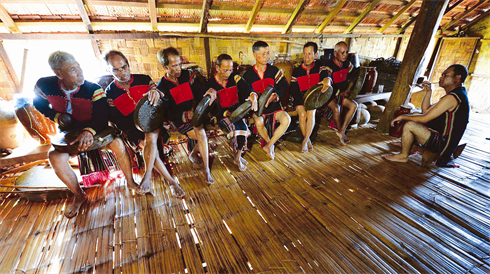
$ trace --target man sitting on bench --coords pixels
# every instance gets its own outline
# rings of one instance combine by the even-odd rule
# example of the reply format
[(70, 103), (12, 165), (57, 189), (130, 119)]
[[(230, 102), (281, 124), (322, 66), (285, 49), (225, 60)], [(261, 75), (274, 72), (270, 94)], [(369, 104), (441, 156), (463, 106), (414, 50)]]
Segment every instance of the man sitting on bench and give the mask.
[(468, 74), (467, 68), (459, 64), (455, 64), (448, 67), (442, 74), (439, 80), (439, 86), (445, 89), (446, 95), (440, 99), (438, 103), (431, 105), (431, 96), (432, 92), (431, 83), (427, 81), (422, 84), (425, 92), (425, 95), (422, 101), (422, 114), (409, 114), (396, 117), (392, 122), (392, 126), (402, 121), (407, 121), (404, 125), (401, 140), (401, 145), (402, 151), (398, 154), (385, 155), (384, 158), (391, 161), (402, 162), (407, 162), (412, 145), (416, 141), (426, 148), (433, 152), (440, 153), (436, 164), (439, 166), (446, 166), (451, 159), (451, 156), (458, 146), (459, 142), (465, 131), (469, 118), (469, 104), (466, 90), (463, 84)]

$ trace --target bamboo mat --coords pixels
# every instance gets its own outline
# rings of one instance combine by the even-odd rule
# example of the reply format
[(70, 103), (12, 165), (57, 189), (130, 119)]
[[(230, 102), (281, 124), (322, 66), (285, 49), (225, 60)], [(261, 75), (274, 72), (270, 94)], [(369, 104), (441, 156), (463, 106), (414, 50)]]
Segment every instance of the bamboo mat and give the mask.
[(172, 170), (186, 192), (185, 200), (174, 199), (162, 178), (155, 174), (152, 183), (152, 195), (137, 196), (126, 188), (124, 178), (87, 191), (90, 202), (83, 205), (78, 217), (68, 220), (62, 216), (69, 199), (41, 202), (31, 202), (10, 194), (0, 200), (0, 273), (286, 273), (490, 273), (490, 150), (489, 115), (473, 115), (464, 139), (468, 144), (464, 152), (455, 162), (460, 168), (421, 167), (421, 155), (413, 155), (407, 164), (386, 162), (379, 156), (390, 152), (388, 143), (394, 139), (369, 127), (349, 131), (350, 146), (339, 146), (337, 136), (329, 129), (322, 129), (312, 152), (303, 154), (298, 143), (283, 142), (276, 147), (276, 160), (270, 162), (257, 143), (243, 157), (250, 163), (246, 172), (239, 172), (233, 162), (232, 150), (224, 136), (210, 138), (213, 177), (217, 183), (209, 187), (205, 184), (202, 168), (188, 161), (186, 147), (181, 144), (175, 146), (171, 161), (176, 162)]

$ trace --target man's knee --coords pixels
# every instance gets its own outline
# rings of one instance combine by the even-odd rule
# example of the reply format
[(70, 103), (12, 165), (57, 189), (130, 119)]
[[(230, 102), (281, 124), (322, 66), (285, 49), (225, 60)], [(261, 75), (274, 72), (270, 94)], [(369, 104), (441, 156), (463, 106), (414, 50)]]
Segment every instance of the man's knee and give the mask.
[(51, 163), (55, 165), (59, 164), (57, 163), (67, 162), (69, 159), (69, 154), (67, 153), (62, 153), (56, 150), (53, 149), (48, 152), (48, 158)]
[(125, 149), (124, 144), (121, 138), (120, 137), (116, 137), (108, 146), (110, 150), (111, 149), (114, 153), (118, 153), (124, 150)]
[(254, 116), (254, 122), (256, 127), (264, 127), (264, 122), (263, 118), (258, 116)]
[(289, 124), (291, 120), (291, 118), (287, 112), (283, 111), (281, 111), (281, 113), (280, 111), (276, 117), (278, 119), (281, 124), (285, 124), (289, 125)]
[(149, 133), (145, 133), (145, 146), (156, 146), (157, 144), (158, 137), (158, 133), (156, 132), (153, 132)]

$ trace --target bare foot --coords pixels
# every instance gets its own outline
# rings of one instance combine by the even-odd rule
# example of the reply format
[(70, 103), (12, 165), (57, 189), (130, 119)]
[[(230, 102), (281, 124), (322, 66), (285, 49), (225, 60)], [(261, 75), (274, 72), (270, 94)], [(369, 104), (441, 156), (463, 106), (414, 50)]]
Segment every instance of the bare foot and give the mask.
[(401, 145), (401, 141), (397, 141), (389, 143), (395, 147), (397, 147), (401, 148), (402, 144)]
[(243, 171), (247, 169), (246, 165), (243, 162), (241, 158), (241, 156), (239, 159), (234, 161), (234, 162), (238, 167), (239, 171)]
[(140, 195), (144, 195), (150, 193), (151, 191), (151, 184), (149, 179), (148, 181), (142, 182), (138, 189), (137, 188), (136, 193)]
[(185, 195), (185, 193), (184, 191), (177, 182), (174, 181), (173, 183), (169, 182), (169, 185), (172, 196), (175, 196), (176, 198), (183, 199)]
[(129, 181), (127, 178), (127, 185), (128, 189), (132, 190), (136, 190), (134, 191), (138, 192), (140, 188), (140, 186), (134, 182), (134, 180), (130, 179)]
[(340, 141), (342, 145), (346, 145), (351, 141), (347, 139), (345, 135), (346, 134), (341, 134), (341, 133), (337, 131), (336, 133), (339, 138)]
[(193, 151), (189, 155), (189, 159), (192, 163), (200, 165), (204, 165), (203, 164), (202, 158), (198, 156), (198, 153)]
[(74, 217), (78, 214), (79, 210), (83, 203), (85, 203), (88, 199), (86, 194), (84, 193), (82, 197), (77, 197), (75, 196), (73, 201), (65, 210), (64, 215), (69, 219), (73, 218)]
[(206, 180), (207, 184), (209, 185), (213, 185), (214, 183), (214, 179), (212, 178), (210, 170), (209, 169), (205, 172)]
[(242, 164), (247, 165), (250, 163), (247, 161), (242, 157), (240, 157), (240, 159), (242, 162)]
[(271, 146), (267, 145), (263, 147), (263, 149), (266, 153), (268, 157), (269, 156), (273, 161), (275, 156), (274, 151), (274, 147), (273, 145)]
[(400, 154), (389, 154), (381, 156), (387, 160), (395, 162), (400, 162), (404, 163), (408, 161), (408, 157)]
[(302, 145), (301, 152), (304, 153), (308, 152), (309, 151), (308, 144), (309, 140), (303, 140)]
[(313, 146), (310, 139), (308, 139), (308, 150), (312, 151), (313, 150)]

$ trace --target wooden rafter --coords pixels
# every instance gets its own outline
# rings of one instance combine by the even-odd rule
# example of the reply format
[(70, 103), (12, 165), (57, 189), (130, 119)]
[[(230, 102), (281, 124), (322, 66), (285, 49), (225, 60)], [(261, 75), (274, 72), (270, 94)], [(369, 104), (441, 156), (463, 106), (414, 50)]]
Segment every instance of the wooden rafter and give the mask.
[(416, 0), (411, 0), (411, 2), (410, 2), (406, 5), (384, 25), (376, 32), (378, 33), (382, 33), (396, 21), (402, 15), (411, 7), (418, 1)]
[(209, 13), (209, 11), (211, 7), (213, 1), (211, 0), (204, 0), (202, 6), (201, 18), (200, 23), (199, 32), (202, 33), (207, 33), (207, 28)]
[(480, 0), (480, 1), (467, 10), (447, 24), (442, 28), (442, 32), (446, 31), (447, 29), (459, 21), (467, 15), (472, 12), (476, 9), (482, 5), (487, 3), (489, 1), (487, 0)]
[(284, 34), (289, 33), (291, 32), (292, 28), (293, 25), (296, 20), (303, 11), (310, 1), (311, 0), (300, 0), (296, 8), (291, 15), (282, 33)]
[(245, 29), (245, 33), (249, 33), (250, 32), (252, 27), (255, 22), (257, 15), (262, 7), (263, 3), (264, 0), (256, 0), (255, 4), (253, 8), (250, 16)]
[(156, 4), (156, 0), (148, 0), (148, 6), (150, 13), (150, 19), (153, 32), (154, 31), (158, 31), (157, 23), (157, 13)]
[(20, 92), (20, 82), (18, 77), (15, 71), (8, 55), (3, 45), (3, 43), (4, 42), (0, 41), (0, 55), (4, 62), (14, 83), (15, 89), (16, 87), (16, 92)]
[(315, 33), (318, 34), (322, 33), (325, 28), (331, 21), (340, 11), (344, 5), (348, 0), (340, 0), (334, 8), (327, 16), (320, 26), (315, 30)]
[(0, 18), (1, 20), (9, 30), (12, 33), (21, 33), (21, 32), (9, 14), (3, 6), (3, 5), (0, 4)]
[[(402, 27), (402, 28), (396, 33), (401, 34), (405, 33), (406, 29), (410, 26), (416, 21), (417, 17), (418, 16), (415, 16), (411, 18), (409, 22)], [(452, 6), (447, 8), (444, 13), (445, 14), (449, 13), (449, 12), (457, 7), (460, 3), (464, 1), (465, 0), (458, 0), (457, 2), (452, 5)]]
[(83, 22), (84, 23), (86, 28), (89, 33), (93, 33), (93, 28), (86, 10), (85, 7), (83, 0), (75, 0), (76, 3), (81, 17)]
[(467, 29), (479, 21), (490, 16), (490, 9), (485, 12), (481, 14), (476, 18), (464, 26), (464, 29)]
[(352, 33), (354, 29), (369, 13), (372, 10), (376, 7), (381, 0), (375, 0), (371, 2), (371, 3), (354, 21), (344, 32), (345, 33)]

